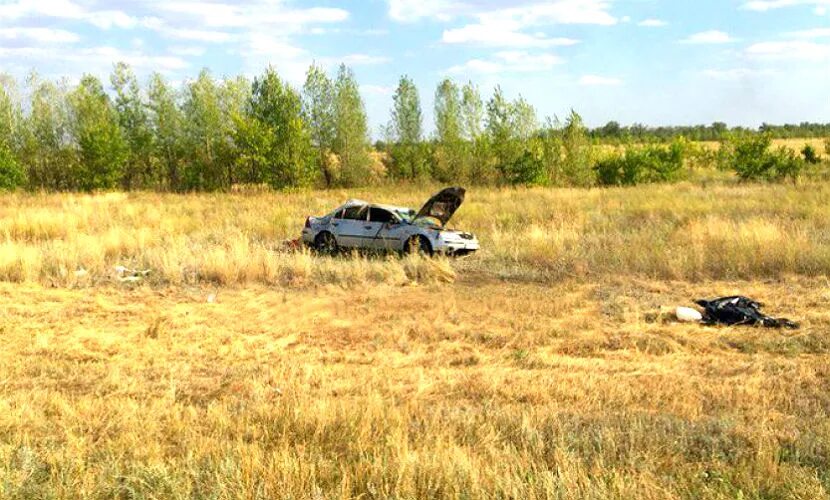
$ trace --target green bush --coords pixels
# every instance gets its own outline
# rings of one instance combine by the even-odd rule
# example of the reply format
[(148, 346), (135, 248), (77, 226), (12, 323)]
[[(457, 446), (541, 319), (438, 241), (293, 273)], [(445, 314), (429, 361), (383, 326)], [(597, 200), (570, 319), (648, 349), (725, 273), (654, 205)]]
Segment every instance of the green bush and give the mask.
[(757, 180), (778, 181), (788, 178), (794, 179), (799, 175), (805, 163), (797, 157), (794, 151), (784, 147), (778, 149), (774, 151), (770, 150), (772, 139), (768, 134), (748, 134), (732, 138), (729, 142), (729, 156), (734, 170), (741, 180)]
[(4, 146), (0, 146), (0, 191), (5, 190), (13, 190), (24, 185), (25, 181), (25, 175), (23, 170), (11, 151)]
[(516, 159), (505, 171), (506, 180), (513, 185), (545, 185), (545, 166), (539, 155), (530, 150), (526, 150), (523, 154)]
[(814, 165), (820, 163), (821, 159), (820, 155), (816, 151), (810, 144), (806, 144), (802, 150), (801, 153), (805, 162)]
[(681, 140), (676, 140), (668, 147), (653, 145), (642, 147), (629, 146), (624, 152), (601, 160), (595, 165), (595, 169), (598, 181), (601, 185), (633, 185), (645, 183), (674, 182), (682, 177), (685, 154), (685, 143)]

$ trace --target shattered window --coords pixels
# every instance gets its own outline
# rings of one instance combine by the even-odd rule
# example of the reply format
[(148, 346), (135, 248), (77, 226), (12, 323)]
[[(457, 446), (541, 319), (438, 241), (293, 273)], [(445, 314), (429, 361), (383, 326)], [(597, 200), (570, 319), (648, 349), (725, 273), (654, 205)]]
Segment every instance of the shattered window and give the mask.
[(369, 220), (372, 222), (387, 223), (396, 221), (393, 214), (386, 210), (374, 207), (370, 208)]
[(353, 206), (345, 209), (345, 211), (342, 218), (346, 220), (357, 220), (366, 221), (366, 206)]

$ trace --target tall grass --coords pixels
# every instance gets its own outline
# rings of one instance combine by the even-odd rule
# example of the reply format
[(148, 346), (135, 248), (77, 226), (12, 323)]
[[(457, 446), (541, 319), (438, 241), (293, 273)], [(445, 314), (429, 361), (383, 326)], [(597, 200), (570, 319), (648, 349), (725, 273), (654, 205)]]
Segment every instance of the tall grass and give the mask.
[(0, 198), (0, 281), (30, 281), (65, 286), (82, 286), (115, 279), (114, 266), (150, 271), (147, 281), (157, 284), (213, 283), (223, 285), (254, 283), (288, 285), (320, 283), (406, 282), (416, 277), (443, 280), (453, 268), (489, 276), (538, 280), (593, 279), (599, 276), (622, 275), (677, 279), (764, 278), (788, 274), (825, 275), (830, 271), (830, 184), (816, 183), (796, 186), (722, 185), (703, 187), (689, 184), (612, 189), (575, 190), (555, 189), (473, 189), (451, 225), (477, 233), (484, 250), (473, 258), (458, 262), (437, 261), (413, 270), (414, 263), (392, 257), (322, 258), (306, 252), (284, 252), (283, 240), (297, 238), (306, 215), (326, 213), (350, 196), (417, 206), (430, 194), (431, 188), (385, 188), (353, 192), (338, 191), (291, 194), (268, 193), (221, 195), (102, 194), (98, 195), (7, 195)]
[[(435, 188), (419, 187), (284, 194), (176, 195), (107, 193), (95, 195), (6, 195), (0, 204), (0, 499), (127, 498), (131, 499), (340, 498), (819, 499), (830, 493), (830, 363), (830, 202), (830, 184), (798, 185), (682, 185), (586, 190), (472, 190), (451, 225), (476, 232), (484, 245), (481, 254), (458, 260), (349, 255), (331, 258), (283, 250), (282, 240), (297, 237), (306, 215), (324, 213), (350, 196), (418, 206)], [(768, 312), (801, 321), (803, 329), (793, 332), (664, 323), (661, 311), (703, 297), (743, 293), (766, 303)], [(114, 266), (150, 271), (137, 284), (123, 279)]]
[(659, 304), (688, 303), (690, 298), (732, 290), (735, 284), (721, 282), (696, 285), (619, 279), (603, 284), (470, 284), (322, 289), (220, 288), (211, 302), (205, 288), (115, 290), (109, 287), (80, 290), (51, 289), (37, 285), (0, 284), (0, 295), (7, 299), (0, 336), (0, 498), (542, 498), (629, 499), (826, 498), (830, 487), (828, 374), (830, 299), (817, 282), (802, 279), (781, 284), (743, 283), (741, 291), (768, 302), (773, 309), (787, 303), (806, 327), (792, 336), (764, 330), (717, 329), (648, 321), (644, 313)]

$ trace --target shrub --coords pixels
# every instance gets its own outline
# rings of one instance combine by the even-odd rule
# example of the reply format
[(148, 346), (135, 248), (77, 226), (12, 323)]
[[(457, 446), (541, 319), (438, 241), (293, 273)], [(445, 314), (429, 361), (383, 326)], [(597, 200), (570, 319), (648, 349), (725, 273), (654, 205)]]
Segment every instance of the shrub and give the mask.
[(545, 167), (543, 162), (539, 155), (528, 149), (520, 156), (510, 166), (505, 172), (508, 182), (513, 185), (541, 185), (545, 184)]
[(13, 190), (24, 185), (25, 179), (24, 171), (11, 151), (4, 146), (0, 146), (0, 191), (5, 190)]
[(571, 186), (582, 187), (593, 185), (595, 180), (592, 165), (593, 148), (584, 123), (580, 115), (572, 111), (562, 131), (562, 156), (561, 171), (567, 184)]
[(820, 163), (821, 158), (814, 147), (807, 143), (801, 151), (801, 153), (806, 163), (814, 165)]
[(676, 140), (668, 147), (653, 145), (642, 147), (629, 146), (623, 153), (606, 158), (598, 162), (595, 166), (598, 182), (602, 185), (634, 185), (644, 183), (670, 182), (678, 180), (681, 176), (684, 163), (685, 149), (685, 143), (681, 140)]
[(754, 134), (732, 138), (729, 143), (731, 161), (735, 172), (741, 180), (757, 180), (778, 181), (788, 178), (795, 179), (803, 168), (804, 162), (800, 160), (792, 150), (782, 147), (774, 151), (770, 151), (771, 137), (767, 134)]

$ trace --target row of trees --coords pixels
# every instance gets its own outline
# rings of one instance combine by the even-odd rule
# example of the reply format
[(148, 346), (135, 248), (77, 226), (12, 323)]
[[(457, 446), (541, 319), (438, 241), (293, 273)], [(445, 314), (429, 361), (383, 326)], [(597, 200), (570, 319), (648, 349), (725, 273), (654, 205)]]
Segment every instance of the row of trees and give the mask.
[[(357, 181), (344, 175), (334, 177), (331, 155), (338, 157), (344, 171), (356, 172), (370, 164), (367, 120), (354, 75), (346, 66), (341, 67), (333, 83), (317, 66), (311, 68), (304, 95), (291, 87), (271, 68), (251, 82), (243, 77), (218, 81), (205, 70), (178, 92), (158, 74), (153, 74), (144, 90), (128, 65), (118, 63), (111, 76), (109, 92), (98, 78), (86, 74), (71, 90), (66, 84), (40, 80), (35, 74), (26, 81), (29, 97), (24, 106), (13, 80), (4, 78), (0, 87), (0, 187), (56, 190), (133, 189), (157, 189), (181, 191), (226, 189), (235, 184), (266, 184), (278, 188), (313, 185), (321, 171), (327, 185)], [(333, 122), (334, 130), (321, 134), (314, 117), (322, 111), (327, 128)]]
[[(602, 137), (637, 143), (660, 140), (673, 129), (626, 129), (610, 123), (600, 131), (589, 131), (574, 111), (563, 121), (549, 119), (540, 123), (533, 107), (523, 98), (509, 100), (498, 86), (486, 102), (475, 85), (443, 80), (435, 90), (435, 133), (426, 137), (418, 89), (410, 77), (402, 77), (394, 95), (390, 123), (382, 130), (383, 140), (370, 145), (367, 115), (353, 71), (342, 65), (332, 78), (317, 65), (310, 66), (303, 89), (294, 89), (271, 68), (251, 81), (243, 77), (216, 79), (206, 70), (177, 90), (156, 73), (143, 88), (128, 65), (116, 64), (107, 86), (94, 76), (86, 75), (74, 86), (29, 76), (24, 99), (13, 78), (0, 78), (0, 189), (93, 190), (97, 189), (224, 190), (238, 184), (265, 184), (275, 188), (357, 186), (393, 179), (490, 184), (525, 184), (575, 186), (664, 181), (676, 178), (686, 150), (678, 145), (635, 147), (616, 157), (593, 145)], [(736, 134), (721, 123), (705, 128), (720, 138)]]
[[(612, 143), (628, 140), (639, 142), (668, 142), (680, 137), (695, 141), (719, 141), (726, 140), (735, 135), (744, 135), (755, 131), (744, 127), (729, 127), (726, 123), (716, 122), (710, 125), (676, 126), (663, 126), (651, 127), (640, 124), (635, 124), (628, 126), (621, 126), (617, 121), (612, 121), (603, 126), (591, 129), (589, 133), (592, 138)], [(775, 139), (804, 138), (820, 138), (830, 136), (830, 124), (804, 122), (799, 124), (772, 125), (763, 123), (757, 131)]]

